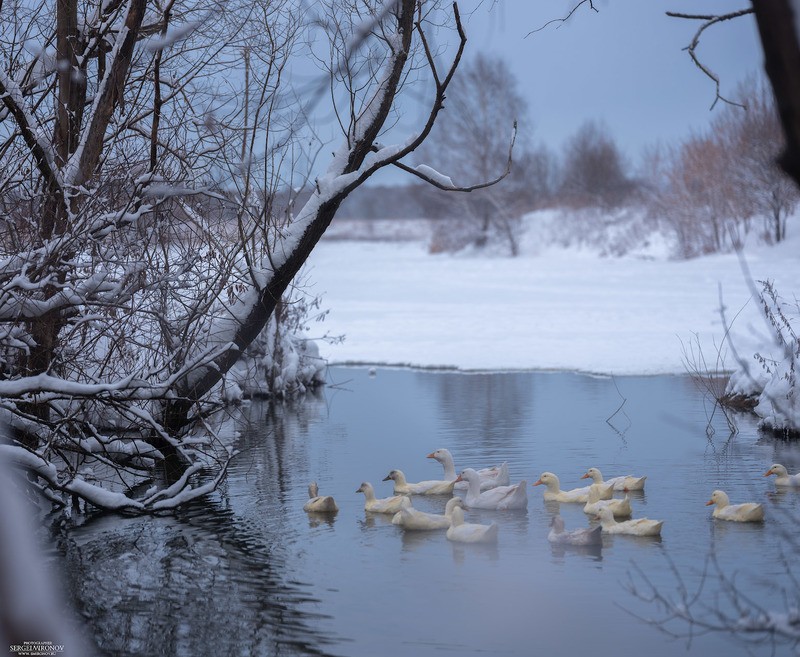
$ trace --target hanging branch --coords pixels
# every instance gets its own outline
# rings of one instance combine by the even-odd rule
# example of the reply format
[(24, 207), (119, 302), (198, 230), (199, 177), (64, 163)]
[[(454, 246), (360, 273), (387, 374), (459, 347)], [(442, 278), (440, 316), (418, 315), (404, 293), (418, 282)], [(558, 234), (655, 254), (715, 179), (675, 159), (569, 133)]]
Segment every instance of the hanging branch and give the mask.
[(560, 28), (562, 24), (569, 20), (574, 13), (584, 4), (588, 3), (590, 9), (599, 14), (599, 10), (594, 5), (592, 0), (580, 0), (569, 12), (565, 17), (550, 20), (540, 27), (526, 34), (525, 38), (543, 30), (553, 23), (560, 23), (557, 29)]
[(705, 30), (714, 25), (746, 15), (753, 13), (754, 9), (750, 8), (720, 15), (700, 15), (675, 12), (665, 12), (668, 17), (704, 21), (695, 34), (690, 44), (685, 48), (694, 64), (709, 78), (715, 83), (715, 98), (709, 109), (713, 109), (719, 101), (745, 109), (745, 105), (729, 99), (722, 95), (720, 91), (720, 77), (701, 61), (697, 55), (696, 50), (699, 45), (700, 39)]

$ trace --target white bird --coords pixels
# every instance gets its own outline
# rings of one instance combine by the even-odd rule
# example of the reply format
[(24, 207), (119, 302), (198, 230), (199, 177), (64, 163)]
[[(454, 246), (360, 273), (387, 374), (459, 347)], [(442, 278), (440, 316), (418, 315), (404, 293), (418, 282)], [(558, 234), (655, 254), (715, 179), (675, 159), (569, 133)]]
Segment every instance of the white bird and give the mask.
[(593, 528), (581, 528), (569, 531), (565, 530), (564, 522), (561, 516), (557, 515), (552, 518), (550, 525), (551, 528), (548, 534), (548, 540), (552, 543), (564, 545), (598, 545), (602, 544), (602, 527), (598, 526)]
[(451, 524), (452, 520), (452, 512), (457, 507), (464, 508), (464, 503), (461, 497), (452, 497), (446, 504), (444, 515), (428, 513), (420, 511), (412, 507), (403, 508), (393, 516), (392, 523), (401, 527), (407, 530), (432, 530), (448, 528)]
[(765, 477), (776, 474), (775, 485), (781, 487), (796, 487), (800, 486), (800, 473), (790, 475), (785, 467), (780, 464), (773, 464), (764, 475)]
[(763, 506), (759, 503), (749, 503), (731, 504), (728, 495), (724, 492), (720, 490), (714, 490), (706, 506), (717, 505), (711, 516), (717, 519), (740, 522), (760, 522), (764, 520), (764, 511)]
[(446, 538), (454, 542), (471, 543), (482, 543), (497, 542), (498, 526), (494, 522), (488, 525), (469, 523), (464, 522), (463, 510), (459, 507), (455, 507), (452, 512), (452, 522), (446, 533)]
[(457, 477), (456, 481), (466, 481), (468, 485), (465, 501), (469, 508), (490, 509), (496, 510), (525, 509), (528, 503), (527, 494), (527, 482), (523, 480), (517, 484), (506, 486), (498, 486), (482, 492), (480, 488), (480, 479), (478, 473), (473, 469), (467, 468)]
[(603, 533), (622, 534), (640, 536), (660, 536), (662, 527), (664, 521), (658, 521), (645, 518), (637, 518), (619, 522), (615, 520), (613, 513), (609, 508), (603, 508), (598, 511), (597, 517), (600, 521)]
[(311, 482), (308, 487), (309, 499), (305, 504), (303, 508), (305, 512), (332, 513), (338, 512), (338, 506), (332, 496), (319, 496), (318, 486), (316, 482)]
[(583, 508), (584, 513), (591, 515), (596, 515), (601, 508), (609, 508), (615, 517), (630, 517), (632, 514), (632, 509), (630, 497), (627, 493), (624, 499), (618, 499), (602, 500), (597, 498), (596, 492), (590, 490), (589, 498), (586, 504)]
[(377, 513), (390, 513), (395, 514), (403, 508), (411, 507), (411, 502), (409, 497), (401, 495), (385, 498), (376, 498), (373, 486), (368, 482), (363, 482), (359, 488), (354, 492), (359, 493), (364, 493), (365, 497), (365, 510)]
[(407, 482), (405, 475), (401, 470), (394, 469), (390, 471), (383, 481), (393, 480), (394, 484), (394, 494), (438, 495), (452, 495), (454, 489), (455, 481), (430, 480), (414, 483)]
[(602, 474), (599, 469), (592, 467), (581, 477), (582, 479), (591, 478), (595, 484), (611, 484), (614, 490), (620, 491), (643, 490), (647, 476), (638, 477), (627, 475), (620, 476), (604, 480)]
[(556, 475), (550, 472), (544, 472), (537, 481), (532, 484), (534, 486), (545, 485), (546, 489), (543, 495), (545, 501), (555, 501), (569, 503), (579, 503), (586, 504), (588, 501), (589, 486), (563, 491), (560, 488), (560, 480)]
[[(507, 461), (500, 465), (476, 470), (481, 480), (481, 490), (487, 490), (494, 487), (504, 485), (510, 485), (510, 480)], [(448, 481), (455, 480), (457, 476), (453, 458), (451, 452), (443, 447), (427, 455), (427, 458), (432, 458), (439, 462), (444, 468), (444, 479)], [(459, 482), (455, 485), (457, 489), (465, 489), (468, 487), (466, 482)]]

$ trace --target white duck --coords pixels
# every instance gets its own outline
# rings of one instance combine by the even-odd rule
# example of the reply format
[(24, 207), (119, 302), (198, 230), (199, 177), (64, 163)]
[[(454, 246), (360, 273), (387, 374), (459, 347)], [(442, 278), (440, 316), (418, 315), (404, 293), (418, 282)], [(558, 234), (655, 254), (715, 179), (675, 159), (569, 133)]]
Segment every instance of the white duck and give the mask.
[(720, 490), (716, 490), (711, 493), (711, 497), (705, 506), (717, 505), (712, 514), (714, 518), (725, 520), (740, 522), (760, 522), (764, 520), (764, 510), (762, 505), (758, 503), (750, 503), (730, 504), (729, 498), (727, 494)]
[(555, 501), (569, 503), (580, 503), (584, 504), (588, 502), (588, 498), (589, 486), (563, 491), (560, 488), (560, 480), (556, 475), (550, 472), (544, 472), (537, 481), (532, 484), (533, 486), (544, 485), (547, 487), (543, 496), (545, 501)]
[(494, 522), (488, 525), (469, 523), (464, 522), (463, 510), (459, 507), (455, 507), (452, 512), (452, 522), (446, 533), (446, 538), (451, 541), (466, 543), (488, 543), (497, 541), (498, 527)]
[(800, 486), (800, 473), (790, 475), (785, 467), (780, 464), (773, 464), (764, 475), (765, 477), (776, 474), (775, 485), (779, 487), (796, 487)]
[[(507, 461), (500, 465), (476, 470), (481, 480), (480, 485), (482, 490), (486, 490), (499, 486), (510, 485), (510, 480)], [(453, 458), (451, 452), (443, 447), (427, 455), (427, 458), (432, 458), (439, 462), (444, 468), (444, 479), (448, 481), (455, 480), (457, 477)], [(466, 489), (469, 485), (465, 482), (459, 482), (455, 485), (457, 489)]]
[(598, 498), (596, 491), (590, 491), (588, 500), (586, 504), (583, 508), (584, 513), (591, 515), (596, 515), (601, 508), (610, 508), (614, 517), (630, 517), (632, 514), (632, 509), (630, 497), (627, 493), (624, 499), (617, 499), (603, 500)]
[(359, 493), (364, 493), (365, 497), (365, 510), (377, 513), (390, 513), (395, 514), (403, 508), (411, 507), (411, 502), (409, 497), (401, 495), (380, 499), (376, 498), (373, 486), (368, 482), (363, 482), (359, 488), (354, 492)]
[(603, 508), (598, 511), (597, 517), (600, 521), (603, 532), (611, 534), (622, 534), (638, 536), (660, 536), (662, 527), (664, 521), (658, 521), (645, 518), (637, 518), (619, 522), (615, 520), (612, 510), (608, 508)]
[(394, 469), (382, 481), (387, 481), (392, 480), (394, 483), (394, 494), (440, 495), (452, 495), (454, 489), (455, 481), (430, 480), (414, 483), (407, 482), (405, 475), (401, 470)]
[(444, 515), (428, 513), (420, 511), (412, 507), (403, 508), (393, 516), (392, 523), (401, 527), (407, 530), (431, 530), (444, 529), (450, 527), (452, 520), (452, 512), (457, 507), (464, 509), (464, 503), (461, 497), (452, 497), (446, 504)]
[(309, 499), (305, 504), (303, 508), (305, 512), (330, 513), (334, 513), (338, 512), (338, 507), (333, 497), (329, 496), (319, 496), (319, 494), (317, 482), (311, 482), (308, 487)]
[(548, 534), (548, 540), (552, 543), (564, 545), (598, 545), (602, 544), (602, 527), (598, 526), (593, 528), (581, 528), (569, 531), (565, 530), (564, 522), (561, 516), (557, 515), (552, 518), (550, 525), (551, 528)]
[(614, 490), (620, 491), (643, 490), (647, 476), (638, 477), (627, 475), (615, 477), (604, 481), (602, 474), (599, 469), (592, 467), (581, 477), (582, 479), (591, 478), (595, 484), (611, 484)]
[(491, 509), (496, 510), (523, 509), (527, 508), (528, 501), (527, 494), (527, 482), (523, 480), (516, 485), (498, 486), (482, 492), (480, 488), (480, 479), (478, 473), (473, 469), (467, 468), (457, 477), (456, 481), (466, 481), (468, 485), (465, 501), (469, 508)]

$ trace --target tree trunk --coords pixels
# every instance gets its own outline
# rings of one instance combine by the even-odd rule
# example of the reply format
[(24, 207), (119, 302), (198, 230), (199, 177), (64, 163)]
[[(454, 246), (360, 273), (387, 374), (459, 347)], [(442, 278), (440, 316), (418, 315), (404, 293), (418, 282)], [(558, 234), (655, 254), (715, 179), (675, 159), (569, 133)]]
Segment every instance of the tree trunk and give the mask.
[(800, 41), (797, 34), (795, 13), (790, 0), (753, 0), (752, 4), (765, 57), (765, 68), (774, 92), (779, 114), (786, 138), (786, 145), (779, 162), (782, 168), (796, 183), (800, 184)]
[[(228, 349), (211, 364), (206, 366), (200, 371), (191, 373), (178, 382), (176, 387), (177, 399), (166, 402), (164, 409), (164, 426), (171, 435), (177, 435), (191, 420), (190, 414), (193, 405), (210, 391), (236, 362), (265, 326), (286, 289), (305, 262), (331, 222), (341, 203), (359, 183), (355, 183), (320, 204), (296, 245), (280, 267), (275, 268), (266, 286), (258, 292), (257, 301), (251, 305), (246, 315), (237, 319), (238, 324), (231, 341), (234, 346)], [(416, 0), (401, 0), (395, 10), (397, 29), (402, 41), (393, 59), (389, 73), (384, 82), (384, 93), (375, 111), (351, 148), (342, 174), (357, 172), (372, 149), (373, 145), (388, 116), (396, 94), (401, 84), (413, 34)]]

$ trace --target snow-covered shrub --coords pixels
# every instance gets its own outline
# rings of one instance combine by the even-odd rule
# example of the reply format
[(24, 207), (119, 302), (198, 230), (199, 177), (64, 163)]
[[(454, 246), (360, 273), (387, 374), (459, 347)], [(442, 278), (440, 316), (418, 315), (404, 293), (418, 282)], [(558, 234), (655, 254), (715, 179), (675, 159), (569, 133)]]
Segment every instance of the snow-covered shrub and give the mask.
[(674, 243), (667, 237), (655, 231), (653, 225), (648, 223), (645, 209), (632, 205), (627, 207), (609, 211), (591, 207), (572, 210), (564, 209), (542, 210), (526, 215), (524, 225), (523, 252), (535, 252), (546, 246), (552, 245), (564, 248), (576, 248), (597, 254), (604, 257), (616, 257), (628, 255), (646, 258), (671, 256), (674, 251)]
[[(301, 394), (324, 383), (326, 361), (321, 357), (315, 340), (308, 335), (310, 323), (323, 321), (328, 311), (320, 311), (321, 297), (309, 297), (295, 287), (294, 292), (285, 296), (277, 305), (273, 315), (264, 329), (246, 350), (243, 356), (226, 377), (223, 394), (225, 402), (234, 402), (243, 397), (257, 397), (286, 398)], [(337, 340), (326, 335), (319, 339), (328, 340)]]
[(771, 329), (778, 356), (760, 352), (753, 355), (760, 367), (752, 368), (745, 364), (731, 377), (725, 393), (735, 397), (752, 397), (756, 399), (754, 411), (761, 419), (761, 427), (785, 435), (800, 435), (800, 402), (798, 398), (797, 375), (800, 364), (800, 341), (796, 327), (800, 319), (800, 304), (787, 302), (778, 295), (771, 281), (760, 281), (762, 288), (760, 296), (763, 311)]
[(758, 240), (768, 244), (779, 242), (786, 238), (788, 222), (800, 202), (800, 190), (778, 165), (778, 156), (783, 147), (784, 137), (771, 92), (765, 85), (751, 78), (740, 86), (736, 96), (742, 106), (726, 105), (706, 132), (693, 134), (678, 145), (665, 149), (655, 149), (646, 155), (647, 188), (643, 195), (651, 220), (666, 234), (671, 234), (677, 244), (677, 257), (692, 258), (714, 252), (729, 252), (740, 248), (745, 241)]

